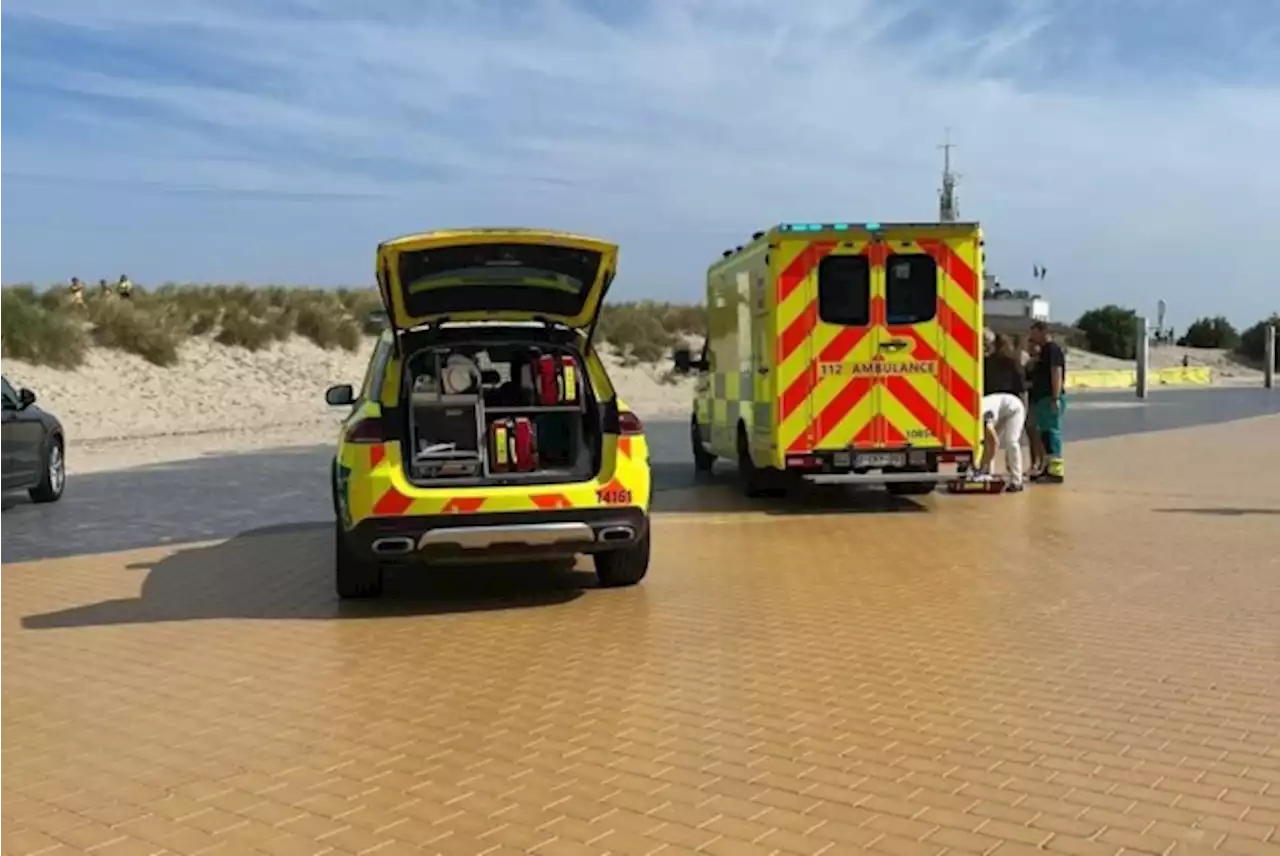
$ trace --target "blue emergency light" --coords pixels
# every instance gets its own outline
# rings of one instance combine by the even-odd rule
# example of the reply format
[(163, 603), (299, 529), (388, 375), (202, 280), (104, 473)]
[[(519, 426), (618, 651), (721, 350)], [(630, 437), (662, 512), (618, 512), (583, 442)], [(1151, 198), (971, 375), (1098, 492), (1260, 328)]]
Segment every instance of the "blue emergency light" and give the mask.
[[(806, 232), (820, 232), (825, 230), (840, 231), (847, 231), (854, 227), (849, 223), (820, 224), (814, 223), (791, 223), (789, 224), (781, 224), (779, 228), (783, 231)], [(880, 229), (880, 223), (866, 223), (865, 228), (872, 231)]]

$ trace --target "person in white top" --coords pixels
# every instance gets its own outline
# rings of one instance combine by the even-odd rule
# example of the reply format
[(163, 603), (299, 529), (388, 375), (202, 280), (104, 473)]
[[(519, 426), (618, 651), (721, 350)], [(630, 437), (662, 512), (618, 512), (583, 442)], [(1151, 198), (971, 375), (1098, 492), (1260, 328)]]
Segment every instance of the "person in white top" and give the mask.
[(1021, 441), (1026, 419), (1026, 408), (1020, 397), (1007, 393), (996, 393), (983, 396), (981, 403), (985, 437), (982, 458), (977, 469), (980, 476), (990, 474), (997, 446), (1004, 450), (1006, 468), (1009, 482), (1006, 490), (1014, 492), (1024, 489), (1024, 480)]

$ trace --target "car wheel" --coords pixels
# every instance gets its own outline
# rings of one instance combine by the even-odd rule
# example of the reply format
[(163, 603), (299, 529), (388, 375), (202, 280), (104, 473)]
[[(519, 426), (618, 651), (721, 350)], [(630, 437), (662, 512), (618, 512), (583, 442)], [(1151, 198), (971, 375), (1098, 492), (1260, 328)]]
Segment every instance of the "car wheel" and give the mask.
[(334, 542), (335, 546), (335, 579), (337, 595), (342, 599), (373, 598), (381, 596), (383, 587), (382, 568), (379, 563), (369, 558), (357, 555), (351, 550), (341, 523), (335, 520)]
[(646, 529), (645, 534), (637, 541), (625, 548), (594, 554), (593, 558), (597, 579), (602, 587), (618, 587), (636, 585), (646, 576), (650, 559), (650, 530)]
[(708, 473), (712, 472), (716, 457), (705, 449), (701, 441), (700, 431), (695, 417), (691, 422), (690, 438), (696, 473)]
[(64, 446), (61, 438), (57, 436), (49, 436), (42, 455), (42, 474), (40, 482), (28, 492), (32, 502), (45, 503), (57, 501), (64, 491), (66, 479)]

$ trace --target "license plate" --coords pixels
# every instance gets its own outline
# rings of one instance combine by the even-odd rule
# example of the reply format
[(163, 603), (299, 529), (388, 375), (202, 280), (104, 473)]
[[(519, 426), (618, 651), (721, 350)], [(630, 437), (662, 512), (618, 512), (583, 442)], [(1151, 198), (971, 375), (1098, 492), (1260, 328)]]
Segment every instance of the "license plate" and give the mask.
[(872, 468), (901, 467), (905, 465), (905, 455), (901, 453), (863, 453), (855, 456), (855, 468)]

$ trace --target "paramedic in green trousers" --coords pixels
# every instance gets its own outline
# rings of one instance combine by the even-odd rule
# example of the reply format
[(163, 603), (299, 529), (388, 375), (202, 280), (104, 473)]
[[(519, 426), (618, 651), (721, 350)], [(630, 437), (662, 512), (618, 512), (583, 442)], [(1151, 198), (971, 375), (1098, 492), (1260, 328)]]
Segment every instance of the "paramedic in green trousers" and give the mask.
[(1059, 345), (1054, 341), (1046, 323), (1037, 320), (1031, 326), (1029, 339), (1039, 347), (1039, 358), (1032, 371), (1029, 400), (1037, 428), (1043, 443), (1046, 468), (1037, 481), (1055, 483), (1063, 483), (1065, 476), (1063, 453), (1062, 420), (1066, 406), (1065, 387), (1065, 354)]

